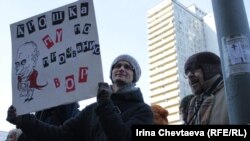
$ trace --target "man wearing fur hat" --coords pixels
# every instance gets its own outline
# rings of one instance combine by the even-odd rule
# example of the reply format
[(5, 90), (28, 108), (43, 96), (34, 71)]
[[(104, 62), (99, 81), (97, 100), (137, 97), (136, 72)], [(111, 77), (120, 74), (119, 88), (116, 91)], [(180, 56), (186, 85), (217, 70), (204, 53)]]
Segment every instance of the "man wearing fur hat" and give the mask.
[(120, 55), (112, 63), (110, 71), (110, 77), (112, 82), (112, 86), (110, 86), (106, 83), (101, 82), (97, 91), (97, 102), (94, 103), (88, 106), (84, 109), (73, 119), (67, 120), (62, 126), (56, 127), (58, 126), (49, 125), (39, 121), (33, 116), (29, 114), (21, 116), (16, 116), (15, 108), (11, 106), (8, 111), (7, 120), (11, 123), (22, 129), (23, 132), (37, 140), (55, 141), (55, 140), (66, 141), (80, 140), (85, 141), (128, 141), (132, 140), (132, 125), (137, 124), (153, 124), (153, 114), (149, 105), (145, 104), (140, 89), (135, 86), (141, 75), (141, 70), (139, 65), (133, 57), (128, 55)]
[(229, 124), (228, 110), (227, 109), (224, 89), (224, 85), (222, 76), (221, 63), (219, 57), (213, 53), (209, 52), (200, 52), (189, 57), (186, 62), (184, 67), (185, 73), (188, 79), (189, 84), (194, 95), (191, 100), (189, 104), (188, 110), (187, 123), (189, 125), (205, 125), (214, 124), (212, 125), (221, 124)]

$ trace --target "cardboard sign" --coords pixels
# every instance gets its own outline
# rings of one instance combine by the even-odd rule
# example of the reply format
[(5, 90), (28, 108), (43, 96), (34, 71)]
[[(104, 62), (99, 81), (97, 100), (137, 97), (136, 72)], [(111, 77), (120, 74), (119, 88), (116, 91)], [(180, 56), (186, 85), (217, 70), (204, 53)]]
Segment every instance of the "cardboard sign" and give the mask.
[(38, 15), (15, 23), (11, 25), (12, 51), (12, 104), (16, 107), (18, 116), (24, 114), (45, 109), (59, 105), (90, 98), (96, 96), (97, 90), (98, 82), (103, 82), (102, 66), (100, 53), (100, 49), (97, 30), (94, 8), (92, 0), (81, 0), (53, 10)]

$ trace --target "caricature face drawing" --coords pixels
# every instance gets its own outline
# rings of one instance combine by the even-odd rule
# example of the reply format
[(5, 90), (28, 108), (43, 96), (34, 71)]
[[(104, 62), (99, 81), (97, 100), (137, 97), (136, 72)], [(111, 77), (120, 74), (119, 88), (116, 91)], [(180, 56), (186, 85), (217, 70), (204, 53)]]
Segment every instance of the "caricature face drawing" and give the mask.
[(18, 81), (17, 88), (20, 93), (20, 97), (24, 97), (26, 98), (24, 102), (32, 101), (33, 97), (34, 88), (39, 89), (45, 86), (40, 86), (36, 83), (37, 75), (38, 77), (38, 72), (34, 69), (37, 63), (38, 58), (39, 54), (36, 43), (32, 41), (24, 43), (20, 46), (19, 46), (16, 57), (15, 62), (15, 68)]
[(23, 81), (27, 80), (29, 76), (35, 67), (38, 59), (39, 52), (38, 52), (36, 44), (33, 42), (27, 42), (25, 43), (19, 47), (16, 58), (15, 62), (16, 68), (16, 75), (21, 76), (19, 77), (23, 78)]

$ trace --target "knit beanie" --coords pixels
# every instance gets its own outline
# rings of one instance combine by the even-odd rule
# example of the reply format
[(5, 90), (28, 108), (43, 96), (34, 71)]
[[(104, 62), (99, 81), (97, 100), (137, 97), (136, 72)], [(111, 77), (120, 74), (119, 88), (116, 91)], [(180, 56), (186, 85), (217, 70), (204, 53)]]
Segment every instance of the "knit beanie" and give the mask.
[(204, 79), (205, 80), (207, 80), (211, 78), (217, 74), (222, 74), (220, 58), (215, 54), (211, 52), (202, 52), (195, 54), (189, 57), (186, 62), (184, 66), (184, 70), (186, 75), (188, 71), (194, 69), (201, 68), (203, 73)]
[(121, 55), (115, 58), (115, 59), (112, 63), (110, 71), (110, 78), (113, 83), (112, 76), (112, 71), (115, 64), (121, 61), (125, 61), (129, 63), (133, 68), (133, 82), (136, 83), (139, 79), (141, 75), (141, 69), (137, 61), (131, 56), (126, 54), (122, 54), (124, 55)]

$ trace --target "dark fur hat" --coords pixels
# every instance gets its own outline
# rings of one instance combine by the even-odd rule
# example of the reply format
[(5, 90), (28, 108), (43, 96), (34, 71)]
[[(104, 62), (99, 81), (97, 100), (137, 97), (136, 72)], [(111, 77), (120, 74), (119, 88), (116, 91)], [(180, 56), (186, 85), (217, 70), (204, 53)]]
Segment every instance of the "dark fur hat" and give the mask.
[(192, 95), (187, 95), (181, 99), (180, 105), (179, 109), (181, 113), (180, 113), (185, 124), (189, 123), (188, 122), (187, 119), (188, 115), (188, 111), (190, 103), (190, 102), (194, 96), (195, 95), (190, 94)]
[(188, 58), (184, 66), (184, 70), (186, 75), (188, 71), (191, 70), (199, 68), (201, 68), (203, 72), (204, 78), (206, 80), (210, 79), (211, 78), (217, 74), (222, 74), (221, 66), (221, 62), (219, 57), (215, 54), (211, 52), (201, 52), (193, 55)]
[(184, 108), (186, 110), (188, 105), (189, 105), (190, 100), (191, 100), (194, 95), (185, 95), (187, 96), (183, 97), (180, 103), (180, 107)]

